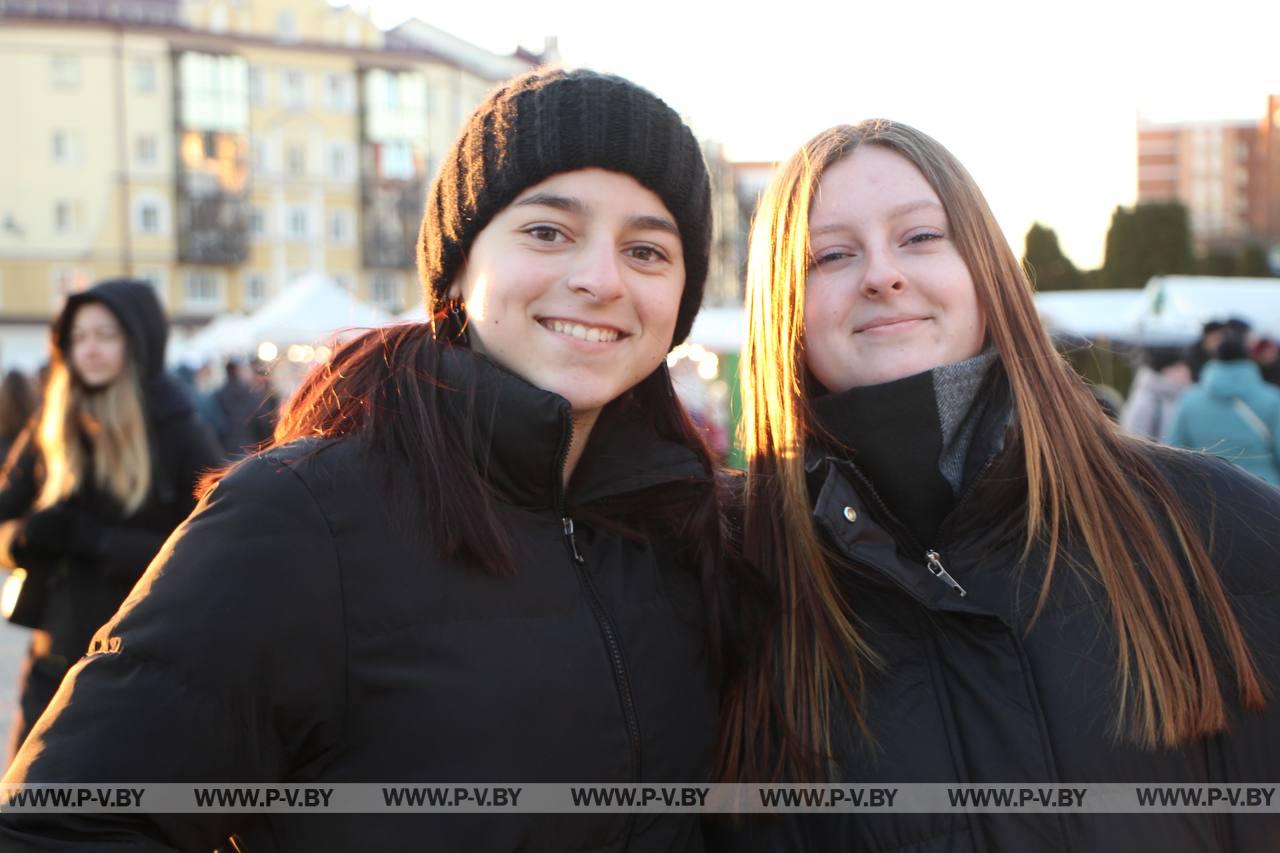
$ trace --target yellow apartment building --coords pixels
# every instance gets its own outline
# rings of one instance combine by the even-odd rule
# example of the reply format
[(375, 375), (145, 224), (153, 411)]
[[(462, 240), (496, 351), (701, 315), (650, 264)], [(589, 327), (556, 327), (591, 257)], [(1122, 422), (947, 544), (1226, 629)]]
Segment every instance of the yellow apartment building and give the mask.
[(326, 273), (362, 299), (397, 312), (419, 300), (412, 254), (425, 186), (463, 120), (493, 84), (558, 56), (552, 39), (543, 54), (494, 55), (416, 19), (384, 32), (355, 10), (309, 0), (0, 0), (0, 114), (8, 125), (0, 136), (0, 365), (33, 368), (43, 357), (48, 322), (68, 292), (105, 277), (127, 275), (152, 281), (177, 326), (192, 329), (220, 313), (250, 310), (302, 273)]

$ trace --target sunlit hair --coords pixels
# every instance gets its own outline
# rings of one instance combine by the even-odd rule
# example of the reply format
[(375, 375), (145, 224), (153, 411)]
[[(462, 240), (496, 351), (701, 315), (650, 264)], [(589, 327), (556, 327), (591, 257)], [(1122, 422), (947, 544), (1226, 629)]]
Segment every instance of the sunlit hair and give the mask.
[(44, 404), (38, 421), (35, 439), (46, 474), (35, 507), (46, 508), (68, 498), (80, 488), (86, 477), (86, 458), (81, 442), (82, 435), (93, 448), (93, 482), (99, 491), (114, 498), (128, 515), (138, 511), (148, 495), (152, 475), (144, 406), (136, 369), (132, 358), (126, 357), (122, 374), (107, 387), (90, 391), (77, 380), (62, 357), (56, 353), (52, 360)]
[[(1148, 748), (1175, 746), (1226, 729), (1227, 705), (1214, 657), (1214, 639), (1220, 639), (1244, 707), (1258, 709), (1266, 702), (1260, 677), (1203, 541), (1178, 498), (1141, 443), (1121, 433), (1095, 404), (1085, 385), (1053, 347), (1037, 316), (1031, 287), (977, 185), (959, 162), (931, 137), (902, 124), (877, 120), (825, 130), (782, 165), (760, 201), (751, 235), (747, 280), (748, 335), (742, 362), (744, 397), (742, 433), (749, 462), (745, 494), (745, 557), (769, 576), (779, 598), (769, 631), (723, 699), (719, 773), (725, 779), (813, 778), (824, 773), (829, 758), (833, 695), (842, 698), (865, 736), (871, 737), (857, 700), (868, 669), (878, 661), (837, 581), (839, 560), (826, 548), (813, 522), (804, 469), (806, 445), (819, 435), (807, 400), (802, 314), (810, 255), (808, 232), (810, 205), (823, 173), (863, 144), (880, 146), (904, 157), (919, 169), (944, 205), (952, 238), (972, 277), (989, 336), (1009, 379), (1018, 430), (1010, 446), (1022, 449), (1026, 481), (1023, 560), (1042, 547), (1048, 562), (1032, 620), (1040, 616), (1060, 559), (1103, 585), (1117, 657), (1115, 733)], [(1077, 561), (1059, 550), (1068, 536), (1083, 543), (1090, 560)], [(1198, 617), (1191, 588), (1203, 599), (1207, 619)]]

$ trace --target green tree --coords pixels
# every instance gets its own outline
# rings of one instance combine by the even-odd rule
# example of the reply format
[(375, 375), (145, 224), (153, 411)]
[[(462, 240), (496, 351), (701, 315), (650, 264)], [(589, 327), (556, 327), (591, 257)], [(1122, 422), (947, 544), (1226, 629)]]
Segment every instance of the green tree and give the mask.
[(1081, 288), (1081, 273), (1061, 250), (1058, 238), (1053, 229), (1043, 226), (1037, 222), (1032, 224), (1025, 237), (1025, 247), (1022, 265), (1039, 291), (1074, 290)]
[(1141, 204), (1131, 209), (1120, 207), (1115, 209), (1107, 236), (1103, 270), (1107, 286), (1117, 288), (1141, 288), (1154, 275), (1194, 273), (1195, 267), (1186, 208), (1179, 202)]

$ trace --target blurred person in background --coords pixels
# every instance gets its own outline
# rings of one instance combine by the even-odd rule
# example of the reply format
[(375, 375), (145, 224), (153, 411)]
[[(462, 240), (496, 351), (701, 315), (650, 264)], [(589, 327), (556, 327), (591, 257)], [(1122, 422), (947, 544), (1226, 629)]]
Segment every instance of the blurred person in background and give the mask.
[(1254, 343), (1252, 350), (1252, 358), (1258, 363), (1262, 378), (1267, 382), (1273, 385), (1280, 386), (1280, 344), (1273, 338), (1263, 336)]
[[(97, 640), (102, 649), (75, 668), (5, 777), (13, 783), (105, 779), (229, 782), (688, 782), (706, 778), (715, 734), (716, 696), (701, 585), (718, 553), (719, 516), (710, 451), (675, 396), (665, 358), (689, 334), (704, 291), (711, 235), (711, 185), (698, 141), (676, 112), (649, 92), (616, 76), (543, 69), (500, 85), (480, 104), (445, 157), (429, 192), (419, 241), (419, 268), (430, 322), (377, 328), (349, 342), (309, 375), (291, 401), (272, 448), (247, 458), (219, 479)], [(697, 813), (465, 814), (21, 814), (0, 812), (0, 849), (72, 849), (77, 844), (209, 851), (234, 834), (235, 849), (291, 851), (700, 851), (704, 847)]]
[(1214, 356), (1205, 365), (1199, 381), (1182, 396), (1166, 429), (1164, 440), (1172, 446), (1208, 451), (1275, 485), (1280, 485), (1280, 389), (1265, 382), (1258, 364), (1250, 358), (1247, 337), (1239, 328), (1227, 328), (1219, 339)]
[(232, 460), (238, 459), (264, 445), (271, 439), (277, 422), (279, 403), (278, 398), (269, 391), (265, 378), (257, 368), (257, 363), (251, 365), (238, 358), (231, 358), (225, 364), (225, 383), (212, 394), (211, 400), (218, 413), (220, 423), (219, 438), (228, 457)]
[(10, 370), (0, 382), (0, 465), (2, 465), (14, 443), (36, 410), (36, 394), (30, 379), (18, 370)]
[(94, 631), (112, 615), (165, 540), (195, 505), (194, 493), (200, 473), (221, 463), (215, 440), (195, 416), (183, 388), (163, 371), (168, 325), (152, 288), (144, 282), (110, 279), (69, 297), (52, 327), (52, 357), (48, 383), (41, 411), (17, 440), (9, 464), (0, 477), (0, 567), (23, 570), (25, 577), (10, 620), (34, 628), (19, 694), (20, 708), (11, 732), (10, 756), (53, 696), (65, 672), (86, 652)]
[(1148, 347), (1143, 350), (1141, 361), (1120, 415), (1120, 426), (1131, 433), (1160, 441), (1180, 398), (1193, 382), (1185, 348), (1178, 347)]

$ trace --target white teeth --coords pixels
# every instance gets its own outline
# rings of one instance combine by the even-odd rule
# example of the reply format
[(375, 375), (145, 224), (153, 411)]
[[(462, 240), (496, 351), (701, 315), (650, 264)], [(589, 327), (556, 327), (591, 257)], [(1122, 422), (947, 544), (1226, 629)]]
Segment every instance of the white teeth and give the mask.
[(619, 334), (617, 330), (585, 326), (581, 324), (573, 323), (560, 320), (551, 320), (546, 323), (554, 332), (570, 335), (578, 339), (590, 342), (612, 342), (618, 340)]

